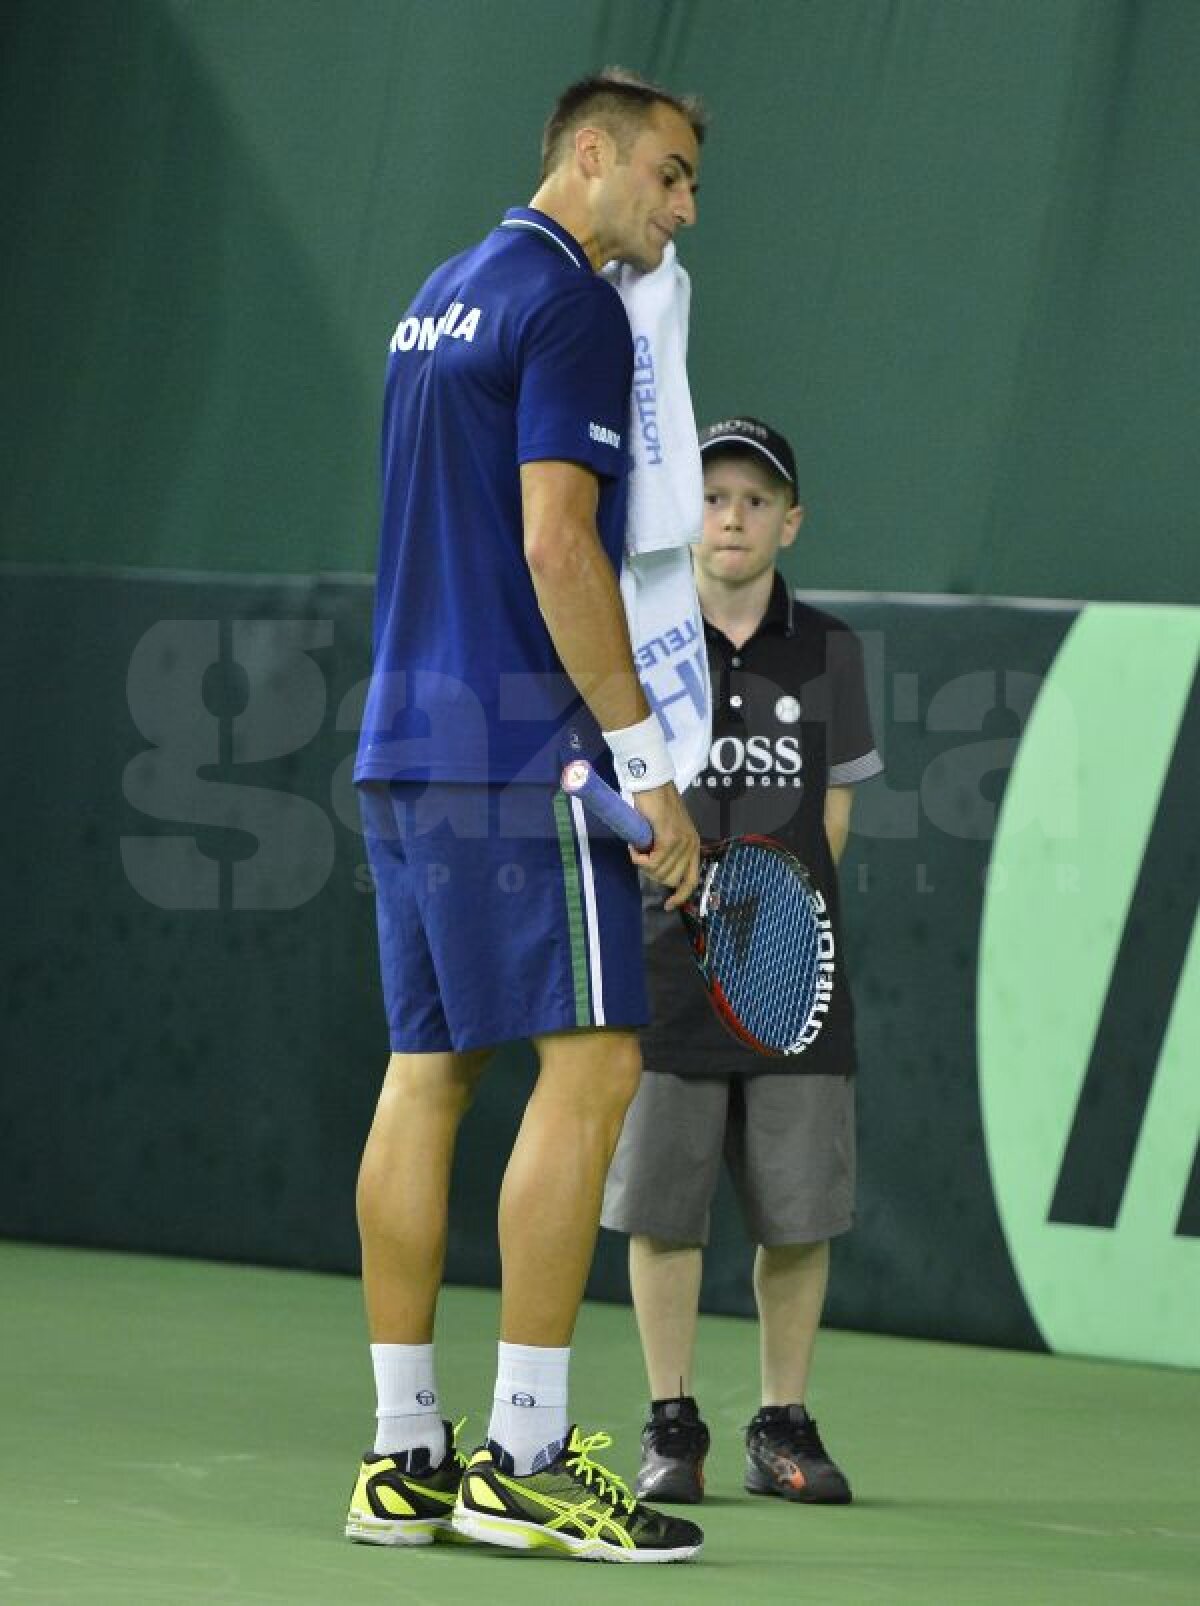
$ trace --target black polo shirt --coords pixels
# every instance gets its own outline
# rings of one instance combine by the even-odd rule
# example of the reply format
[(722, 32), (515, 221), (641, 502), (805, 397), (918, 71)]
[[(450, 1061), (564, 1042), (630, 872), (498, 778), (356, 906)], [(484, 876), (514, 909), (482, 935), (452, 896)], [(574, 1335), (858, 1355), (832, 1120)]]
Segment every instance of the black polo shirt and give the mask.
[(713, 733), (708, 765), (687, 791), (685, 801), (704, 841), (752, 833), (773, 836), (804, 862), (830, 906), (835, 927), (836, 967), (833, 1003), (818, 1040), (800, 1058), (775, 1060), (755, 1054), (738, 1043), (712, 1016), (676, 916), (662, 912), (663, 890), (646, 885), (644, 899), (647, 968), (653, 1023), (642, 1035), (646, 1069), (698, 1075), (774, 1072), (851, 1075), (855, 1068), (852, 999), (841, 956), (837, 877), (823, 823), (827, 786), (854, 784), (883, 770), (870, 728), (861, 646), (853, 631), (836, 617), (796, 600), (777, 572), (766, 614), (754, 635), (738, 649), (713, 625), (706, 623), (706, 641), (713, 696)]

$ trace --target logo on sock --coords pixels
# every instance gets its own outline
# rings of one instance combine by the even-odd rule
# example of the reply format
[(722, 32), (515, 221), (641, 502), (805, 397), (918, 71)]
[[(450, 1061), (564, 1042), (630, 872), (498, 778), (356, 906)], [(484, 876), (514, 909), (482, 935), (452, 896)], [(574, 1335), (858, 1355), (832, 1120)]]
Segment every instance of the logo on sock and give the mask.
[(525, 1392), (514, 1392), (511, 1396), (511, 1403), (514, 1405), (527, 1408), (535, 1407), (537, 1402), (534, 1396)]
[(553, 1442), (538, 1452), (533, 1461), (531, 1471), (535, 1473), (545, 1469), (553, 1463), (563, 1451), (566, 1441), (562, 1439)]
[(426, 1389), (422, 1389), (417, 1392), (415, 1397), (417, 1402), (422, 1405), (428, 1407), (435, 1405), (436, 1401), (436, 1396), (433, 1391)]

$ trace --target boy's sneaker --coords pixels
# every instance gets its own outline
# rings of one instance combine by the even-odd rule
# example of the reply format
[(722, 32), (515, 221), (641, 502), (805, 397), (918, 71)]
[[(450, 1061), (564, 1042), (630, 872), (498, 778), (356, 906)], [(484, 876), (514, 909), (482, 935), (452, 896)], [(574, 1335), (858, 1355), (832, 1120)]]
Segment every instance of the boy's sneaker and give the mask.
[(562, 1449), (546, 1467), (523, 1477), (504, 1470), (490, 1448), (477, 1451), (465, 1470), (452, 1522), (457, 1533), (469, 1539), (520, 1550), (536, 1550), (583, 1560), (640, 1563), (689, 1561), (699, 1554), (704, 1537), (695, 1524), (661, 1514), (638, 1502), (620, 1478), (593, 1459), (593, 1452), (612, 1444), (609, 1434), (598, 1432), (586, 1436), (572, 1426)]
[(710, 1432), (700, 1417), (695, 1398), (681, 1397), (652, 1403), (650, 1418), (643, 1431), (641, 1442), (642, 1458), (634, 1486), (637, 1496), (667, 1503), (700, 1503), (704, 1493), (704, 1461), (710, 1447)]
[(746, 1428), (746, 1464), (745, 1487), (749, 1493), (775, 1496), (806, 1503), (850, 1503), (852, 1496), (847, 1480), (825, 1449), (814, 1421), (801, 1404), (762, 1408)]
[(431, 1466), (429, 1451), (422, 1449), (388, 1455), (371, 1451), (364, 1454), (346, 1520), (345, 1534), (350, 1540), (381, 1545), (429, 1545), (438, 1540), (455, 1542), (451, 1519), (465, 1464), (455, 1445), (455, 1429), (445, 1421), (446, 1453), (436, 1467)]

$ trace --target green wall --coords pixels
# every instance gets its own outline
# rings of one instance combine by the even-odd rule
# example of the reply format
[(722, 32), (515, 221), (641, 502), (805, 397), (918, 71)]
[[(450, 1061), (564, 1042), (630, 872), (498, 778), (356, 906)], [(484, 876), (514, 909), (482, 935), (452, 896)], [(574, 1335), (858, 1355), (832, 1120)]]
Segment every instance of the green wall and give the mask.
[[(381, 362), (397, 314), (433, 261), (468, 242), (531, 191), (541, 117), (567, 78), (613, 59), (706, 94), (714, 112), (698, 227), (684, 251), (695, 282), (692, 369), (699, 416), (758, 410), (796, 439), (810, 514), (790, 569), (807, 590), (885, 593), (833, 603), (865, 634), (887, 774), (860, 798), (843, 899), (860, 1003), (863, 1180), (858, 1231), (839, 1247), (830, 1316), (852, 1326), (1193, 1362), (1200, 1182), (1193, 1086), (1197, 1016), (1196, 610), (1084, 609), (1054, 599), (1160, 604), (1200, 600), (1195, 514), (1200, 6), (1180, 0), (505, 0), (9, 0), (0, 55), (0, 206), (4, 220), (0, 436), (0, 712), (6, 729), (0, 1231), (31, 1237), (351, 1269), (353, 1175), (385, 1054), (369, 907), (346, 772), (366, 664)], [(460, 1154), (450, 1269), (462, 1279), (493, 1278), (492, 1199), (529, 1066), (512, 1053), (489, 1080)], [(704, 1286), (709, 1309), (750, 1310), (745, 1245), (724, 1215)], [(1054, 806), (1066, 761), (1087, 799), (1066, 846), (1091, 858), (1064, 879)], [(1120, 727), (1154, 750), (1115, 791), (1112, 707), (1125, 698)], [(619, 1243), (604, 1240), (592, 1291), (624, 1293)], [(1051, 599), (1028, 609), (976, 604), (995, 594)], [(1079, 716), (1056, 726), (1064, 685)]]
[(1167, 600), (1200, 596), (1193, 484), (1200, 420), (1191, 358), (1200, 342), (1198, 173), (1200, 169), (1200, 8), (1188, 0), (548, 0), (54, 0), (9, 0), (0, 73), (0, 201), (4, 217), (2, 554), (15, 560), (275, 572), (369, 569), (374, 553), (376, 430), (383, 353), (397, 314), (433, 261), (468, 242), (532, 191), (539, 126), (552, 96), (573, 74), (614, 59), (706, 94), (714, 114), (697, 227), (683, 253), (695, 279), (693, 376), (699, 415), (761, 410), (788, 426), (799, 447), (811, 523), (793, 573), (807, 585), (875, 590)]
[[(860, 633), (885, 775), (861, 788), (842, 872), (842, 915), (858, 1014), (860, 1170), (857, 1228), (836, 1246), (828, 1316), (834, 1325), (1196, 1365), (1200, 1362), (1200, 1107), (1195, 1070), (1200, 1028), (1200, 943), (1193, 932), (1199, 887), (1200, 608), (1019, 606), (861, 599), (836, 605)], [(7, 912), (0, 939), (0, 1235), (350, 1271), (357, 1266), (353, 1180), (387, 1055), (369, 882), (348, 771), (368, 665), (370, 590), (365, 582), (57, 573), (10, 575), (0, 595), (0, 636), (15, 672), (0, 679), (0, 710), (10, 779), (0, 851)], [(532, 1073), (524, 1047), (500, 1055), (465, 1126), (455, 1168), (449, 1262), (452, 1280), (496, 1281), (495, 1197)], [(705, 1268), (706, 1309), (751, 1313), (749, 1247), (726, 1196)], [(602, 1233), (590, 1291), (625, 1298), (624, 1240)]]

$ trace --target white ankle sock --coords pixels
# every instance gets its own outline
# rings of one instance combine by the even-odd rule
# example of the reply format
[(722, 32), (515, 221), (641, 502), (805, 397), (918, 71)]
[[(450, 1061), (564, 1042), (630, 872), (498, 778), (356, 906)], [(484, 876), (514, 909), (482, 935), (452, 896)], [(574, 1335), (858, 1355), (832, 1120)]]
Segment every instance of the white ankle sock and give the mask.
[(431, 1465), (441, 1464), (445, 1449), (445, 1435), (436, 1391), (433, 1345), (371, 1344), (371, 1354), (377, 1393), (377, 1428), (374, 1448), (377, 1453), (394, 1453), (421, 1448), (429, 1450)]
[(553, 1459), (565, 1438), (568, 1426), (567, 1401), (570, 1348), (547, 1348), (498, 1343), (498, 1368), (488, 1437), (512, 1457), (516, 1476), (527, 1475)]

